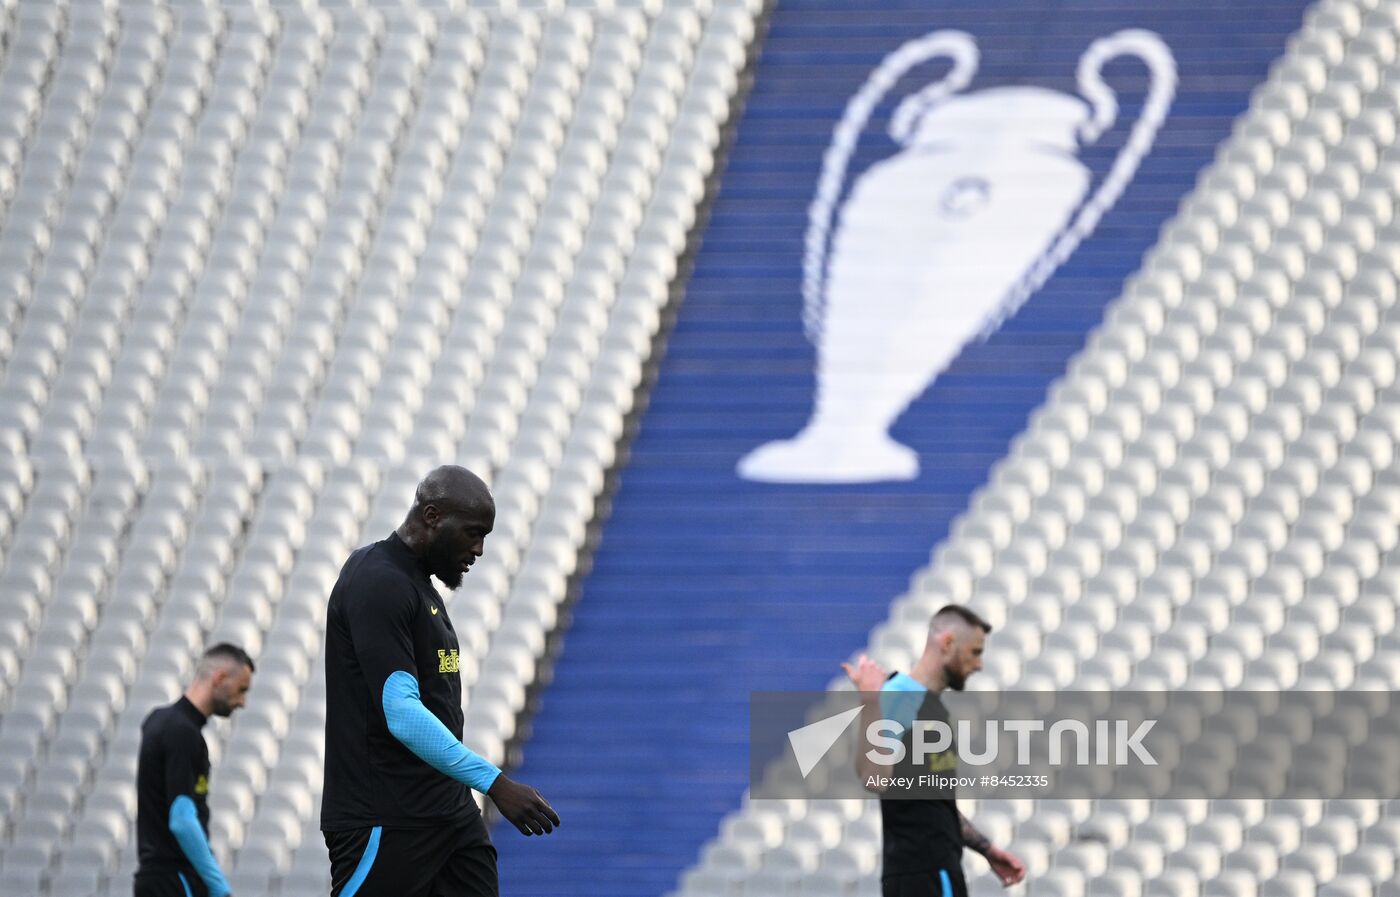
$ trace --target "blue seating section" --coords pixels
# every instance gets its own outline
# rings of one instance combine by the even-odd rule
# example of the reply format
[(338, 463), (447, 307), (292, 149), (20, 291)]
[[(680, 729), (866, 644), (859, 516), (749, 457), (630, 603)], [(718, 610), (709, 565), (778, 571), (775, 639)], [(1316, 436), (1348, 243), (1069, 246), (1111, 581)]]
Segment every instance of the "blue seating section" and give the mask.
[[(747, 698), (750, 690), (822, 689), (877, 623), (980, 484), (1152, 245), (1303, 18), (1299, 0), (992, 2), (780, 0), (684, 304), (551, 683), (544, 691), (518, 776), (546, 794), (565, 820), (560, 833), (538, 842), (498, 828), (503, 894), (654, 897), (670, 889), (747, 785)], [(735, 474), (739, 459), (764, 442), (791, 437), (807, 422), (812, 408), (814, 349), (802, 331), (802, 263), (808, 211), (834, 124), (869, 73), (903, 42), (937, 29), (961, 29), (977, 42), (981, 63), (965, 94), (1000, 86), (1033, 85), (1077, 96), (1075, 69), (1091, 41), (1127, 27), (1156, 32), (1174, 56), (1179, 78), (1169, 115), (1126, 191), (1050, 280), (984, 342), (970, 344), (898, 420), (890, 435), (916, 451), (922, 472), (913, 480), (825, 486), (748, 481)], [(1122, 59), (1105, 68), (1122, 106), (1113, 128), (1078, 156), (1099, 184), (1141, 111), (1148, 80), (1140, 63)], [(916, 67), (877, 108), (852, 157), (850, 180), (898, 151), (885, 129), (897, 100), (943, 76), (947, 61)]]

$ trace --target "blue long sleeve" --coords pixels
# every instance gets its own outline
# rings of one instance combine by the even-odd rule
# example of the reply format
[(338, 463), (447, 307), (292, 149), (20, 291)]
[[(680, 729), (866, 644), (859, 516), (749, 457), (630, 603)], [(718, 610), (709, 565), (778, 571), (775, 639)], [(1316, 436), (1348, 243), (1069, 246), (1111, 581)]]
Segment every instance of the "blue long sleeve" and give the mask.
[(224, 877), (213, 854), (205, 833), (199, 821), (194, 801), (186, 794), (175, 798), (171, 805), (168, 825), (177, 842), (205, 884), (211, 897), (224, 897), (231, 892), (230, 886)]
[(882, 714), (885, 718), (899, 722), (907, 732), (912, 727), (920, 707), (926, 696), (928, 689), (916, 680), (904, 673), (897, 673), (884, 683), (880, 695), (880, 702)]
[(385, 716), (390, 733), (418, 757), (442, 773), (480, 792), (487, 792), (500, 774), (500, 769), (466, 747), (422, 703), (417, 679), (406, 671), (399, 670), (391, 673), (385, 682), (382, 699)]

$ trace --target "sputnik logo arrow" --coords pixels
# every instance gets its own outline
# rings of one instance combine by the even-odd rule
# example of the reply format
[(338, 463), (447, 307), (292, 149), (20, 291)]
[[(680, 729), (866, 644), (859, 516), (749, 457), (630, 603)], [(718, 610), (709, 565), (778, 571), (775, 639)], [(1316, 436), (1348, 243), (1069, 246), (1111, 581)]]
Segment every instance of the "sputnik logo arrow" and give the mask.
[(804, 780), (846, 730), (854, 718), (859, 715), (861, 708), (855, 707), (800, 728), (790, 731), (788, 737), (798, 764), (799, 768)]

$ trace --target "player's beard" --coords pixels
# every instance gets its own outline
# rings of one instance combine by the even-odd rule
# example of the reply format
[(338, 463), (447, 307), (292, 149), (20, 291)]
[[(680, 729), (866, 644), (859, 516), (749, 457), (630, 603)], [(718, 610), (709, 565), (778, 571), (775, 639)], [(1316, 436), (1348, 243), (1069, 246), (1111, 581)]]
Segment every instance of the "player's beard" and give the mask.
[(958, 691), (964, 690), (966, 684), (967, 676), (954, 668), (950, 665), (944, 665), (944, 680), (947, 686), (953, 690)]
[(462, 585), (463, 573), (460, 556), (452, 554), (444, 539), (438, 537), (429, 545), (425, 558), (426, 567), (431, 574), (436, 577), (449, 589), (454, 590)]

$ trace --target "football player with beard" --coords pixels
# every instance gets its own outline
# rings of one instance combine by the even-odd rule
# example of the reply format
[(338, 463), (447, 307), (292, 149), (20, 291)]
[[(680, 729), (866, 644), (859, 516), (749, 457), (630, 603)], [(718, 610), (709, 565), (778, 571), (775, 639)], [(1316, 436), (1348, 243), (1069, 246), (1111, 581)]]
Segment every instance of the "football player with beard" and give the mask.
[[(925, 648), (909, 673), (889, 673), (863, 654), (854, 665), (841, 665), (862, 696), (862, 731), (882, 719), (892, 719), (903, 725), (906, 762), (894, 774), (905, 778), (930, 773), (956, 773), (955, 747), (930, 755), (923, 766), (915, 763), (911, 742), (915, 720), (948, 722), (948, 713), (938, 695), (946, 688), (962, 691), (968, 678), (981, 669), (983, 647), (991, 625), (961, 605), (946, 605), (931, 617)], [(968, 892), (960, 864), (964, 847), (982, 854), (1005, 887), (1016, 884), (1026, 876), (1023, 862), (1008, 851), (994, 846), (958, 809), (951, 789), (936, 797), (897, 797), (878, 784), (866, 786), (880, 794), (883, 829), (882, 894), (886, 897), (966, 897)], [(865, 751), (858, 754), (858, 770), (864, 782), (879, 782), (881, 772)]]
[(426, 897), (431, 894), (498, 896), (496, 853), (470, 789), (489, 795), (504, 818), (526, 835), (550, 833), (561, 821), (535, 789), (509, 780), (499, 769), (461, 743), (464, 722), (458, 638), (430, 576), (454, 590), (479, 556), (495, 521), (495, 505), (485, 482), (463, 467), (445, 466), (431, 471), (418, 487), (408, 517), (387, 539), (355, 550), (344, 565), (328, 602), (326, 647), (326, 760), (321, 823), (330, 855), (333, 897)]

